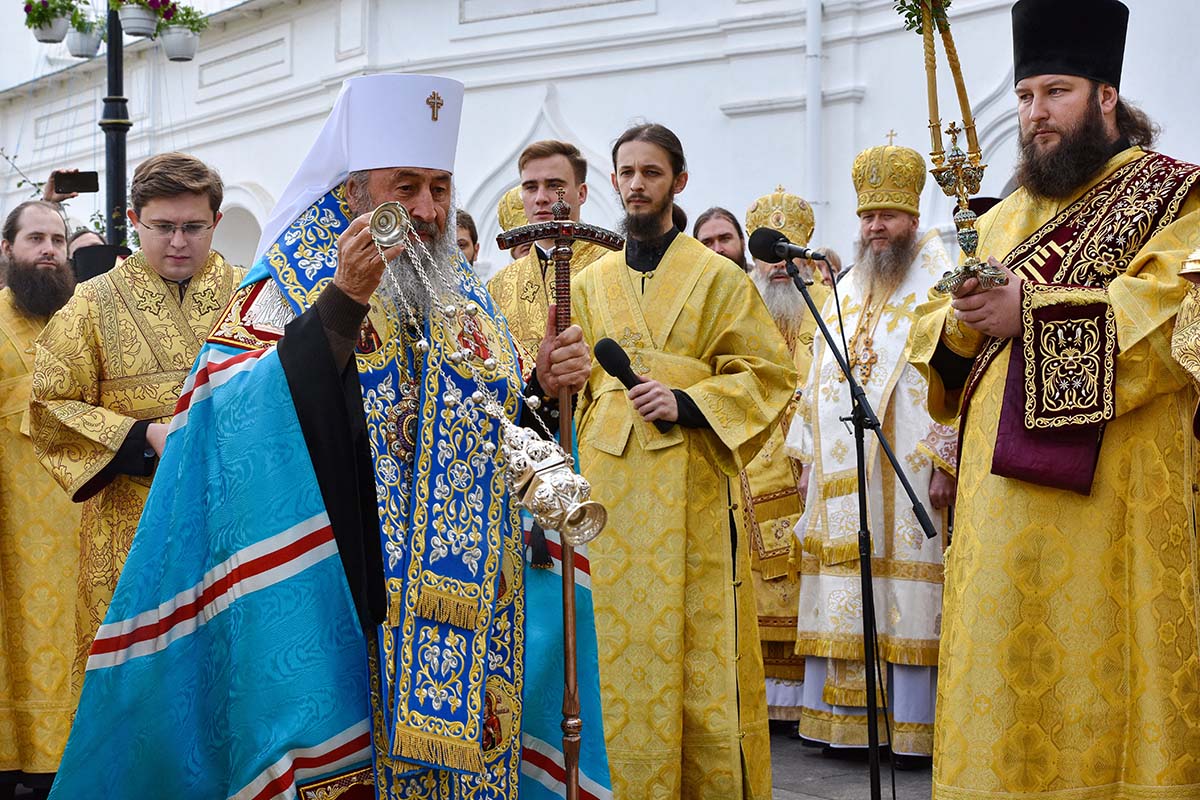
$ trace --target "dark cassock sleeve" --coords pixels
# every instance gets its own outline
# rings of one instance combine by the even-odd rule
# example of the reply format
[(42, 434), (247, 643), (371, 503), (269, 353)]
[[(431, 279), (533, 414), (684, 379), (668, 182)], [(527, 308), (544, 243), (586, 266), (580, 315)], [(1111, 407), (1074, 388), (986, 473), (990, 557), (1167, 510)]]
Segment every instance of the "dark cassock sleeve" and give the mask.
[(334, 535), (359, 620), (365, 632), (386, 619), (386, 599), (376, 494), (376, 485), (357, 369), (352, 356), (358, 328), (367, 310), (331, 284), (324, 289), (315, 304), (288, 324), (277, 348), (279, 356)]

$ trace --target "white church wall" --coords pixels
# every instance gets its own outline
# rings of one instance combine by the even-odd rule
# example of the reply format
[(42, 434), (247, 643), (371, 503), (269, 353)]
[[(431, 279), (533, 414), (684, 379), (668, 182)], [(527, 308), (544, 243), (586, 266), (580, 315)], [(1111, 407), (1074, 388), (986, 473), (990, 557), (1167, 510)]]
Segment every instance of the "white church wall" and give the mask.
[[(855, 153), (896, 131), (896, 143), (929, 152), (921, 38), (902, 30), (890, 0), (828, 0), (824, 5), (821, 103), (806, 96), (804, 3), (799, 0), (575, 0), (566, 4), (537, 0), (211, 0), (207, 7), (218, 10), (194, 63), (169, 64), (154, 42), (127, 42), (126, 95), (130, 100), (129, 172), (150, 153), (182, 148), (218, 167), (229, 187), (255, 187), (252, 201), (230, 203), (261, 222), (314, 138), (343, 78), (367, 72), (397, 70), (445, 74), (465, 81), (467, 93), (456, 173), (458, 200), (478, 222), (485, 260), (508, 263), (494, 245), (496, 199), (517, 180), (515, 156), (527, 142), (552, 136), (574, 140), (589, 158), (591, 197), (582, 216), (597, 224), (616, 225), (620, 208), (608, 182), (611, 142), (629, 123), (642, 119), (663, 122), (680, 134), (691, 166), (691, 181), (679, 201), (693, 219), (709, 205), (725, 205), (737, 214), (778, 184), (813, 200), (818, 220), (815, 242), (851, 255), (857, 231), (849, 169)], [(44, 74), (62, 61), (30, 46), (33, 37), (18, 25), (0, 27), (0, 64), (7, 89), (0, 89), (0, 143), (35, 180), (56, 167), (104, 170), (104, 136), (96, 125), (104, 92), (103, 58)], [(1134, 0), (1123, 90), (1164, 126), (1161, 150), (1186, 160), (1200, 161), (1200, 110), (1189, 99), (1200, 69), (1190, 57), (1191, 32), (1200, 28), (1200, 4), (1177, 0)], [(988, 165), (983, 192), (998, 194), (1011, 175), (1016, 153), (1008, 0), (955, 0), (952, 19)], [(821, 113), (822, 183), (812, 186), (808, 168), (805, 114)], [(951, 204), (928, 183), (923, 197), (924, 223), (949, 229)], [(940, 103), (944, 124), (959, 116), (949, 71), (939, 52)], [(0, 176), (0, 203), (9, 208), (27, 195), (14, 174)], [(72, 216), (86, 219), (100, 196), (71, 201)], [(34, 54), (33, 75), (20, 70)]]

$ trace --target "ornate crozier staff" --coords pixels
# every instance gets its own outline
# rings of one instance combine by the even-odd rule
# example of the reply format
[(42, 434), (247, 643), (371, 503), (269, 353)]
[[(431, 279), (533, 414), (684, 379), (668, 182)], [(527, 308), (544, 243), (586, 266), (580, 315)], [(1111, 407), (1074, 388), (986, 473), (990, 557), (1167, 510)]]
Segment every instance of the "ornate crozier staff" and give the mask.
[[(906, 29), (915, 30), (923, 36), (933, 168), (929, 170), (945, 194), (957, 200), (957, 210), (954, 216), (959, 244), (966, 258), (962, 264), (944, 275), (936, 285), (937, 290), (944, 293), (956, 291), (969, 278), (976, 277), (982, 289), (990, 289), (1007, 283), (1007, 277), (1002, 270), (980, 261), (976, 255), (978, 236), (975, 226), (977, 215), (968, 208), (969, 196), (978, 193), (986, 165), (982, 163), (975, 125), (956, 48), (946, 13), (951, 0), (896, 0), (895, 8), (905, 19)], [(934, 28), (940, 33), (955, 85), (963, 121), (964, 130), (953, 122), (945, 131), (950, 137), (950, 150), (948, 156), (943, 147), (938, 101)], [(958, 145), (957, 136), (965, 130), (967, 145), (966, 154)]]
[[(497, 236), (497, 243), (501, 250), (552, 238), (556, 244), (550, 254), (554, 261), (555, 279), (556, 333), (561, 333), (570, 325), (571, 315), (570, 293), (572, 246), (573, 241), (590, 241), (612, 250), (624, 248), (624, 237), (602, 228), (574, 221), (569, 218), (571, 208), (565, 200), (565, 191), (559, 188), (557, 202), (550, 208), (554, 216), (553, 221), (535, 223), (512, 229)], [(562, 537), (562, 562), (565, 672), (562, 728), (567, 800), (579, 800), (578, 769), (582, 727), (577, 674), (574, 549), (565, 531), (560, 530)], [(573, 449), (573, 415), (572, 396), (569, 390), (561, 389), (558, 398), (560, 444), (570, 460)]]

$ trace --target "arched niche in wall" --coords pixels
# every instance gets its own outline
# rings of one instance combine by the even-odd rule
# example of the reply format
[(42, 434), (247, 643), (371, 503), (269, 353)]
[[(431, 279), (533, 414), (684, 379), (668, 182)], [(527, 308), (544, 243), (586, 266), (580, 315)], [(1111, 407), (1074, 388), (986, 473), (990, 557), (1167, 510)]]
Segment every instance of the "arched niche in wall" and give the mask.
[(248, 268), (252, 265), (262, 231), (261, 221), (266, 219), (275, 201), (264, 188), (254, 182), (226, 186), (222, 210), (222, 218), (214, 233), (212, 246), (230, 262)]
[(542, 105), (525, 133), (497, 163), (495, 167), (465, 201), (465, 207), (475, 218), (482, 248), (481, 260), (489, 262), (495, 271), (511, 261), (509, 254), (498, 249), (495, 240), (499, 227), (496, 211), (499, 199), (518, 182), (516, 162), (524, 148), (533, 142), (546, 139), (555, 139), (575, 144), (587, 160), (589, 193), (581, 214), (584, 221), (607, 227), (613, 226), (623, 213), (609, 185), (609, 154), (591, 147), (587, 138), (577, 133), (562, 117), (555, 86), (548, 84)]

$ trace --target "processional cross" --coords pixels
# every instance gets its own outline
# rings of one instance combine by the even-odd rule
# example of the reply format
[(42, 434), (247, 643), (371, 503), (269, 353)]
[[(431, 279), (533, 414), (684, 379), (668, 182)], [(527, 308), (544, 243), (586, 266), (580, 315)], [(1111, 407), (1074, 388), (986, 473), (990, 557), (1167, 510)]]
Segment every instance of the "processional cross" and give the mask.
[[(555, 245), (550, 254), (555, 268), (556, 333), (562, 333), (571, 323), (570, 268), (574, 241), (590, 241), (612, 250), (622, 249), (625, 243), (623, 237), (606, 229), (570, 220), (571, 206), (565, 201), (565, 189), (558, 188), (558, 201), (551, 206), (554, 220), (525, 225), (497, 235), (497, 245), (505, 250), (521, 245), (552, 239)], [(563, 746), (567, 800), (579, 800), (579, 777), (578, 772), (582, 725), (578, 690), (577, 665), (574, 548), (562, 537), (563, 616), (564, 620), (564, 695), (562, 709)], [(559, 391), (559, 428), (561, 449), (568, 454), (573, 453), (572, 394), (565, 388)]]
[[(982, 163), (976, 128), (956, 47), (946, 12), (951, 0), (896, 0), (896, 7), (906, 19), (906, 27), (917, 31), (923, 38), (931, 144), (932, 175), (944, 194), (958, 202), (954, 216), (958, 241), (965, 258), (962, 264), (944, 275), (935, 286), (938, 291), (948, 293), (956, 291), (970, 278), (975, 278), (984, 290), (1007, 284), (1007, 276), (1002, 270), (980, 261), (976, 255), (978, 236), (975, 226), (977, 216), (967, 205), (971, 195), (978, 193), (986, 165)], [(963, 129), (953, 122), (946, 131), (951, 140), (948, 154), (943, 145), (936, 76), (937, 67), (934, 40), (935, 31), (941, 35), (947, 62), (951, 71), (962, 116)], [(958, 144), (959, 133), (965, 134), (966, 152)]]

